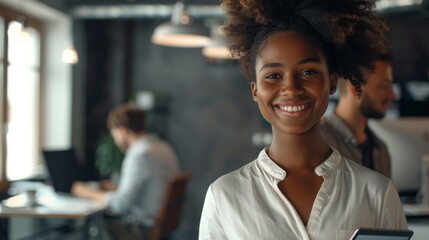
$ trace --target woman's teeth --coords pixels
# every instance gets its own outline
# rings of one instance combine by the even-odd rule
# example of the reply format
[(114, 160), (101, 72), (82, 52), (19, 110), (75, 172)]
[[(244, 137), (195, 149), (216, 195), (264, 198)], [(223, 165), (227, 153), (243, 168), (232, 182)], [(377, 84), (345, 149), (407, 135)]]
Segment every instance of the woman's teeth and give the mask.
[(292, 112), (297, 112), (301, 111), (305, 109), (305, 105), (297, 106), (293, 106), (279, 105), (279, 108), (284, 111), (294, 113)]

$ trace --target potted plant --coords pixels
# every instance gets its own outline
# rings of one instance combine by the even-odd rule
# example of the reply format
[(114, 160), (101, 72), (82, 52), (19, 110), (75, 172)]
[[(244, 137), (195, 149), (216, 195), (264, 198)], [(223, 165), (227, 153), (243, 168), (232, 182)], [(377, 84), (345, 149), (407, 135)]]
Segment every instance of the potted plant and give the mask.
[(99, 172), (102, 177), (106, 177), (115, 182), (119, 176), (121, 168), (122, 162), (124, 155), (120, 149), (116, 145), (113, 138), (110, 133), (104, 133), (97, 142), (96, 146), (95, 157), (95, 165)]

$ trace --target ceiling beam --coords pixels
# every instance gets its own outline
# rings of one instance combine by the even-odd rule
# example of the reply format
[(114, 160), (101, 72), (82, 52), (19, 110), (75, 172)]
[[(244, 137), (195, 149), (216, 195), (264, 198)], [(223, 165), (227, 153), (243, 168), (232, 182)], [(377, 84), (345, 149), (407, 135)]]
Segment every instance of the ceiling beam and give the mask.
[[(174, 5), (162, 4), (135, 4), (131, 5), (80, 5), (72, 8), (70, 11), (71, 16), (78, 19), (110, 19), (133, 18), (169, 18), (172, 14)], [(219, 5), (188, 5), (188, 11), (191, 17), (196, 18), (224, 18), (225, 14)]]

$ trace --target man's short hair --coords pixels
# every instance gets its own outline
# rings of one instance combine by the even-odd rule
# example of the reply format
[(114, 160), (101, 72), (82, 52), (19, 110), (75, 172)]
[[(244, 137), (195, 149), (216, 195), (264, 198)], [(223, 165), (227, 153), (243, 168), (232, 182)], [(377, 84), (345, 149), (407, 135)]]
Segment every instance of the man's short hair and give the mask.
[[(339, 79), (337, 84), (337, 88), (339, 92), (340, 97), (346, 95), (348, 91), (348, 83), (350, 82), (344, 79)], [(374, 65), (376, 61), (383, 61), (392, 64), (393, 60), (393, 57), (391, 53), (389, 53), (382, 55), (378, 55), (374, 61)]]
[(114, 109), (109, 113), (107, 121), (108, 128), (111, 129), (117, 127), (125, 127), (129, 129), (133, 132), (138, 133), (142, 132), (146, 130), (146, 112), (138, 108), (133, 104), (124, 104)]

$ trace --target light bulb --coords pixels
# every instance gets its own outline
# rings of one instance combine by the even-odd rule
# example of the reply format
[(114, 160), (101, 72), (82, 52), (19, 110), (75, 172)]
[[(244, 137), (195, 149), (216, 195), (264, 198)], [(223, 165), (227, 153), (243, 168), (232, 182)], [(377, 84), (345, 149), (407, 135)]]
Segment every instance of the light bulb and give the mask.
[(64, 49), (62, 57), (63, 62), (71, 64), (76, 64), (78, 61), (78, 55), (76, 49), (74, 47), (71, 47)]

